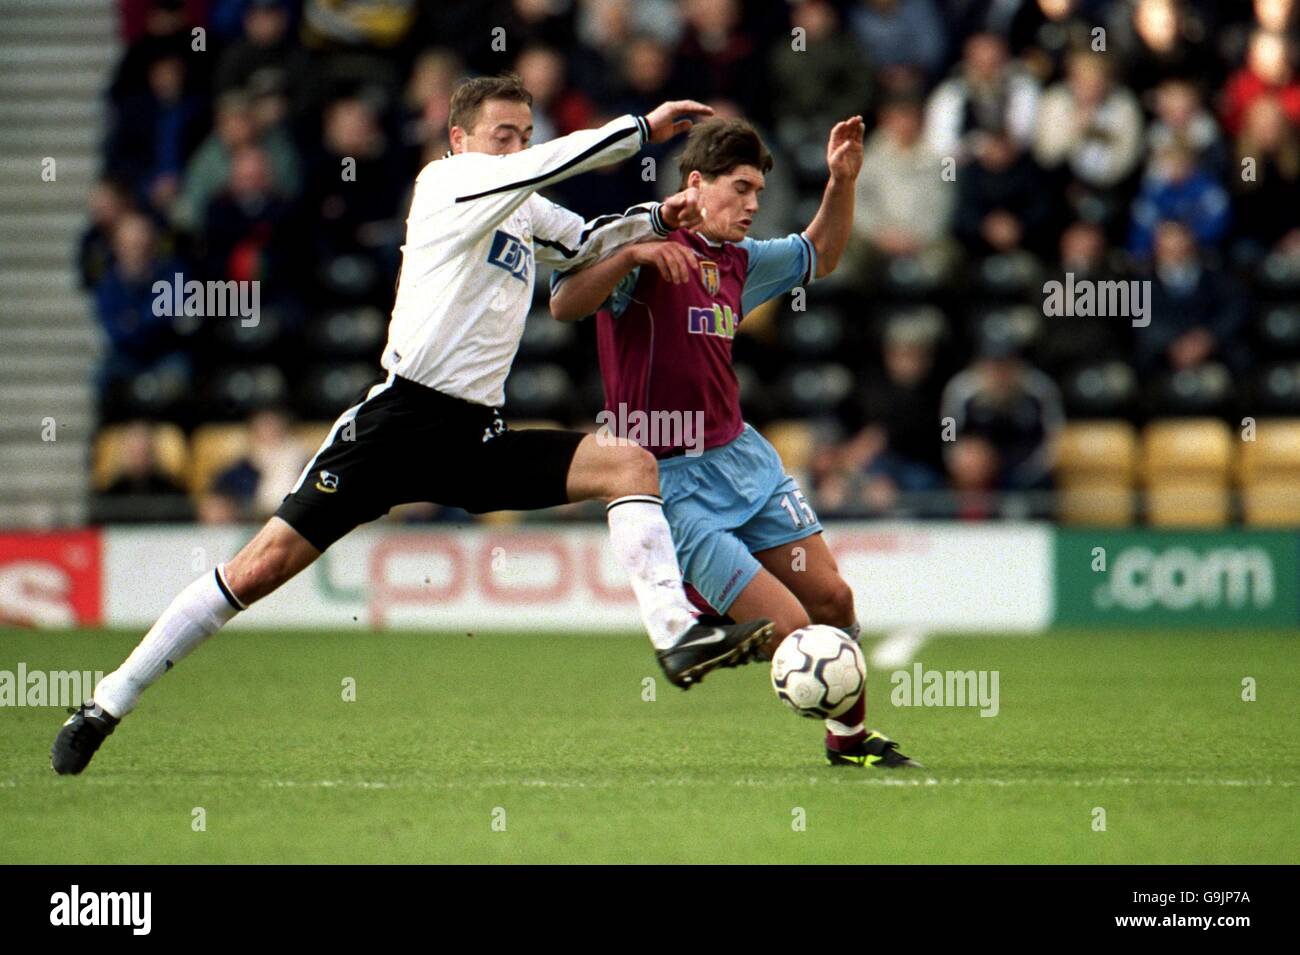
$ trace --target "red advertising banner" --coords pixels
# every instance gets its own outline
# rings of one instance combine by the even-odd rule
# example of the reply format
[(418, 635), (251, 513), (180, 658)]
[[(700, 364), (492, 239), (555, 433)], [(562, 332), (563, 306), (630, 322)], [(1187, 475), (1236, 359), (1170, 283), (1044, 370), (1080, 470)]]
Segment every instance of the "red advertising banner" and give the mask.
[(101, 537), (98, 529), (65, 532), (0, 534), (0, 626), (63, 627), (98, 625), (102, 619), (102, 584)]

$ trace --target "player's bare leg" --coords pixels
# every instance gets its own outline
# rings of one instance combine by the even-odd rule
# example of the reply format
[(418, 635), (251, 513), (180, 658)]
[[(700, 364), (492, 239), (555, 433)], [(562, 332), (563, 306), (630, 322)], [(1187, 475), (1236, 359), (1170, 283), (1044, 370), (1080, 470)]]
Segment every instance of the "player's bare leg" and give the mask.
[(695, 610), (686, 596), (669, 526), (664, 516), (656, 461), (652, 455), (636, 445), (603, 443), (596, 435), (587, 435), (579, 445), (569, 469), (566, 487), (570, 501), (597, 499), (606, 502), (612, 548), (617, 560), (628, 574), (641, 611), (642, 618), (662, 668), (672, 683), (686, 689), (700, 681), (707, 672), (719, 666), (733, 666), (750, 661), (772, 631), (772, 621), (761, 617), (740, 625), (713, 627), (697, 623)]
[[(857, 641), (860, 629), (856, 619), (852, 590), (844, 580), (822, 534), (818, 533), (791, 543), (754, 553), (763, 567), (728, 610), (732, 619), (743, 620), (759, 615), (771, 616), (775, 622), (775, 631), (763, 650), (769, 660), (786, 635), (813, 622), (840, 628)], [(826, 755), (832, 765), (873, 765), (890, 768), (919, 764), (898, 752), (894, 742), (878, 732), (866, 730), (866, 687), (852, 707), (837, 719), (826, 719)]]
[(145, 690), (240, 611), (284, 584), (318, 557), (319, 552), (282, 519), (273, 517), (233, 559), (194, 581), (175, 598), (124, 663), (98, 684), (92, 697), (66, 722), (56, 738), (51, 754), (52, 767), (61, 774), (77, 774), (85, 768), (103, 740), (134, 707)]

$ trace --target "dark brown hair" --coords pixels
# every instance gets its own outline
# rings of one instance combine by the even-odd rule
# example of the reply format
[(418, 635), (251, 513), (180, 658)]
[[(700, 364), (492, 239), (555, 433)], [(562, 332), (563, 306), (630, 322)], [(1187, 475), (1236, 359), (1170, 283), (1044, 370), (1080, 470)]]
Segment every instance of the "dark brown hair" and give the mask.
[(455, 89), (451, 98), (448, 123), (449, 127), (458, 126), (472, 133), (484, 101), (492, 99), (504, 100), (532, 105), (532, 95), (524, 86), (522, 80), (517, 74), (506, 72), (494, 77), (475, 77), (464, 82)]
[(689, 133), (679, 161), (679, 169), (683, 187), (691, 171), (699, 171), (703, 177), (710, 180), (729, 173), (740, 165), (750, 165), (765, 174), (773, 167), (773, 159), (754, 127), (743, 119), (712, 119), (693, 126)]

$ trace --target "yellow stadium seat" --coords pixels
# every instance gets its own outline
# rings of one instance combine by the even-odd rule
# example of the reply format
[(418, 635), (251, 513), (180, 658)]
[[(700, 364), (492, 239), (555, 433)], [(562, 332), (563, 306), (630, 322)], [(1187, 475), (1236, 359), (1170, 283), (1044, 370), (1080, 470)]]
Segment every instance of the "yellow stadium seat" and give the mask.
[(1064, 479), (1104, 476), (1109, 479), (1131, 482), (1136, 469), (1137, 457), (1137, 436), (1134, 427), (1126, 421), (1115, 420), (1066, 424), (1058, 438), (1055, 449), (1057, 474)]
[(1148, 425), (1143, 433), (1142, 468), (1146, 480), (1166, 476), (1194, 476), (1219, 479), (1226, 482), (1233, 457), (1233, 436), (1227, 424), (1217, 419), (1200, 418), (1156, 421)]
[[(188, 446), (184, 433), (178, 426), (168, 423), (155, 423), (150, 426), (153, 440), (155, 463), (160, 470), (178, 483), (184, 485), (186, 468), (188, 461)], [(117, 478), (122, 466), (123, 440), (131, 425), (113, 425), (104, 428), (96, 435), (92, 471), (92, 482), (97, 489), (103, 490)]]
[(775, 421), (768, 425), (764, 432), (765, 436), (778, 452), (788, 472), (801, 472), (807, 469), (812, 459), (816, 444), (814, 433), (807, 423), (797, 420)]
[(1230, 477), (1235, 454), (1233, 433), (1225, 422), (1217, 419), (1200, 418), (1155, 421), (1147, 426), (1143, 434), (1141, 468), (1146, 487), (1147, 519), (1153, 527), (1221, 527), (1228, 523), (1231, 513)]
[(1300, 477), (1300, 419), (1265, 419), (1257, 423), (1253, 440), (1242, 440), (1238, 464), (1238, 477), (1243, 486), (1249, 485), (1257, 478), (1284, 475)]
[(197, 495), (207, 492), (216, 475), (234, 463), (248, 451), (248, 430), (244, 424), (210, 424), (197, 427), (191, 438), (191, 460), (188, 484), (192, 493)]
[(1062, 523), (1072, 525), (1123, 527), (1133, 523), (1135, 508), (1135, 490), (1130, 480), (1088, 476), (1063, 479), (1058, 492), (1058, 506)]
[(1242, 501), (1245, 523), (1252, 526), (1267, 527), (1300, 527), (1300, 481), (1293, 475), (1282, 477), (1261, 477), (1254, 480), (1242, 490)]
[(1186, 478), (1168, 477), (1149, 484), (1147, 490), (1147, 518), (1150, 525), (1158, 527), (1186, 527), (1191, 528), (1222, 527), (1228, 523), (1230, 514), (1230, 495), (1228, 487), (1223, 481), (1212, 478)]

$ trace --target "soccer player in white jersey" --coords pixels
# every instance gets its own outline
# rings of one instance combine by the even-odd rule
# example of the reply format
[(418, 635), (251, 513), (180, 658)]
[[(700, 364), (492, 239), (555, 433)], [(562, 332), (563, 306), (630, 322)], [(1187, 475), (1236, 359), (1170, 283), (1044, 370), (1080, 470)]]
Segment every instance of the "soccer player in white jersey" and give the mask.
[(426, 500), (474, 512), (535, 509), (591, 499), (606, 500), (612, 550), (628, 575), (660, 664), (672, 683), (688, 688), (714, 668), (748, 662), (771, 633), (771, 620), (724, 626), (701, 625), (683, 589), (670, 531), (663, 514), (655, 459), (641, 448), (600, 442), (595, 435), (555, 430), (510, 430), (501, 415), (505, 384), (533, 296), (535, 261), (576, 269), (619, 246), (699, 223), (698, 197), (692, 191), (589, 222), (535, 193), (553, 183), (633, 156), (645, 142), (663, 143), (712, 110), (693, 100), (666, 102), (643, 117), (623, 116), (598, 129), (581, 131), (529, 149), (532, 98), (515, 75), (467, 80), (453, 95), (449, 120), (452, 154), (425, 167), (416, 179), (396, 300), (381, 364), (387, 374), (344, 412), (275, 515), (234, 558), (197, 579), (175, 598), (132, 653), (61, 728), (51, 752), (52, 767), (61, 774), (80, 773), (118, 722), (135, 708), (143, 691), (234, 616), (299, 573), (340, 537), (402, 503)]

